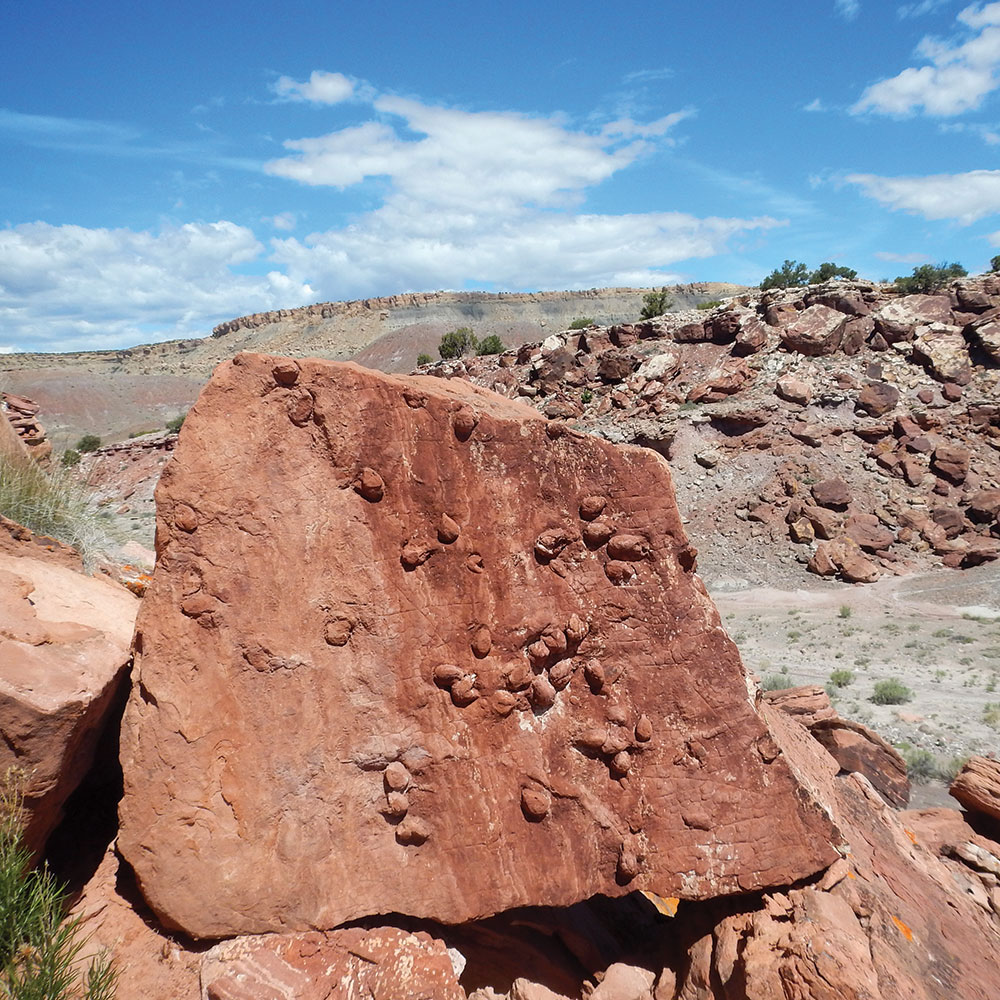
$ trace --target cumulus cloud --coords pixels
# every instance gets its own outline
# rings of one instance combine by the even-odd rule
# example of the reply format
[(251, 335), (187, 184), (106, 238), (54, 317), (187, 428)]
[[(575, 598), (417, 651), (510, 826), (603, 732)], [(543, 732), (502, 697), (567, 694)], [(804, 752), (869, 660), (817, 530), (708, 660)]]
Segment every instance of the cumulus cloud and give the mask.
[(671, 140), (670, 131), (694, 112), (684, 109), (643, 124), (624, 117), (591, 132), (574, 129), (561, 119), (498, 111), (477, 112), (427, 105), (409, 98), (382, 95), (371, 102), (379, 118), (316, 137), (290, 140), (284, 144), (291, 154), (264, 165), (268, 173), (312, 186), (347, 188), (371, 178), (383, 179), (386, 191), (379, 207), (353, 220), (349, 227), (273, 242), (273, 258), (295, 282), (307, 283), (337, 297), (369, 295), (381, 288), (418, 289), (447, 287), (542, 288), (585, 287), (606, 284), (652, 284), (670, 279), (667, 269), (681, 260), (718, 254), (739, 234), (779, 224), (773, 218), (703, 219), (677, 212), (607, 215), (577, 212), (588, 190)]
[(860, 12), (861, 6), (859, 0), (835, 0), (835, 7), (836, 11), (840, 16), (849, 21), (854, 20)]
[(344, 102), (354, 96), (355, 88), (354, 83), (343, 74), (316, 70), (312, 72), (307, 81), (299, 82), (287, 76), (281, 76), (273, 86), (274, 92), (280, 97), (296, 101), (306, 101), (314, 103), (330, 105)]
[(918, 177), (885, 177), (869, 174), (851, 174), (844, 179), (848, 182), (860, 186), (866, 195), (895, 210), (904, 210), (932, 220), (951, 219), (967, 225), (981, 218), (1000, 212), (1000, 170), (977, 170), (959, 174), (943, 174)]
[(226, 221), (166, 227), (156, 234), (125, 229), (92, 229), (71, 225), (56, 226), (37, 222), (0, 230), (0, 327), (17, 350), (76, 350), (120, 347), (154, 339), (205, 335), (217, 321), (241, 314), (314, 300), (313, 290), (274, 270), (265, 276), (242, 275), (235, 270), (258, 259), (264, 249), (249, 229)]
[(851, 109), (852, 113), (871, 112), (894, 115), (909, 115), (922, 108), (927, 115), (944, 117), (953, 116), (979, 107), (984, 97), (1000, 86), (1000, 1), (982, 6), (972, 5), (959, 12), (960, 35), (947, 42), (928, 35), (919, 44), (915, 54), (927, 64), (908, 67), (895, 76), (877, 82), (868, 87)]

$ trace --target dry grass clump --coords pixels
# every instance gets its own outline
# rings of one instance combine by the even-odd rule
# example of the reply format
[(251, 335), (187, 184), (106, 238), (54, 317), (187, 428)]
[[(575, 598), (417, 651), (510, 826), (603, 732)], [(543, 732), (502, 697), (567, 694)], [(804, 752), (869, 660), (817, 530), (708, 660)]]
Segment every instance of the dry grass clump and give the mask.
[(88, 566), (112, 545), (106, 525), (91, 496), (64, 469), (44, 470), (33, 461), (23, 462), (0, 455), (0, 514), (40, 535), (54, 538), (75, 548)]

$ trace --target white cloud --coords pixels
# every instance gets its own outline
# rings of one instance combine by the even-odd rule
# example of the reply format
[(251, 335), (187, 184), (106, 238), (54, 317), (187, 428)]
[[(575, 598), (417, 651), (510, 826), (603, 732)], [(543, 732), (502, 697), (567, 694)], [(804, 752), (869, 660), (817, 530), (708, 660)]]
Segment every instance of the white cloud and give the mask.
[(878, 259), (887, 262), (918, 265), (917, 264), (928, 262), (932, 259), (924, 254), (916, 253), (896, 253), (885, 251), (877, 251), (872, 255)]
[(854, 20), (860, 12), (861, 6), (859, 0), (835, 0), (835, 7), (838, 14), (849, 21)]
[(553, 288), (663, 282), (671, 276), (663, 270), (685, 259), (719, 254), (736, 235), (780, 224), (773, 219), (704, 219), (673, 212), (621, 215), (575, 214), (588, 190), (671, 140), (669, 133), (693, 111), (678, 111), (645, 124), (624, 117), (596, 131), (575, 130), (557, 117), (534, 117), (505, 111), (475, 112), (427, 105), (412, 99), (380, 95), (372, 106), (382, 117), (317, 137), (291, 140), (284, 145), (294, 154), (265, 164), (266, 172), (313, 186), (349, 187), (375, 177), (387, 179), (383, 204), (342, 228), (295, 239), (275, 240), (273, 257), (295, 282), (307, 282), (332, 298), (369, 295), (385, 288), (413, 290), (444, 287)]
[(0, 230), (0, 328), (18, 350), (76, 350), (120, 347), (154, 339), (205, 335), (216, 322), (239, 314), (313, 301), (313, 290), (275, 271), (265, 276), (247, 276), (234, 270), (259, 258), (263, 249), (250, 230), (227, 221), (190, 224), (162, 229), (158, 234), (121, 229), (90, 229), (71, 225), (57, 226), (37, 222)]
[(909, 115), (922, 108), (927, 115), (946, 117), (960, 114), (979, 107), (984, 97), (1000, 85), (1000, 2), (979, 6), (970, 6), (959, 12), (958, 21), (964, 26), (961, 37), (946, 42), (927, 35), (918, 45), (915, 55), (927, 61), (926, 65), (908, 67), (895, 76), (870, 85), (850, 110), (855, 114), (869, 111), (893, 115)]
[(808, 104), (804, 106), (803, 110), (810, 112), (820, 112), (826, 110), (819, 98), (816, 98)]
[(355, 95), (354, 83), (343, 74), (316, 70), (311, 73), (308, 81), (298, 82), (287, 76), (281, 76), (273, 86), (274, 91), (281, 97), (297, 101), (306, 101), (322, 104), (337, 104), (348, 100)]
[(969, 224), (981, 218), (1000, 212), (1000, 170), (977, 170), (959, 174), (943, 174), (920, 177), (884, 177), (868, 174), (851, 174), (844, 179), (848, 182), (860, 186), (866, 195), (895, 210), (904, 210), (931, 219), (952, 219), (964, 224)]
[(272, 216), (265, 216), (261, 220), (276, 229), (284, 231), (290, 231), (294, 230), (297, 224), (297, 217), (295, 212), (286, 211)]

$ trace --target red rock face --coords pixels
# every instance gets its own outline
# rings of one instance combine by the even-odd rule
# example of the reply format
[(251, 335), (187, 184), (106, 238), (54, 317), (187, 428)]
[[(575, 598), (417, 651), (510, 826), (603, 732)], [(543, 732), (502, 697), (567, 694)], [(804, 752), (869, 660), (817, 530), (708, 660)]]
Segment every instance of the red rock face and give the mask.
[(649, 449), (622, 448), (548, 424), (533, 410), (459, 381), (384, 376), (353, 366), (305, 360), (293, 375), (279, 359), (242, 354), (219, 368), (188, 418), (177, 450), (158, 487), (158, 567), (137, 623), (135, 682), (123, 729), (122, 754), (126, 785), (118, 843), (160, 919), (199, 937), (335, 926), (352, 918), (391, 910), (451, 923), (526, 904), (567, 904), (599, 893), (614, 896), (639, 888), (690, 899), (788, 883), (832, 863), (839, 835), (790, 770), (757, 712), (737, 653), (694, 572), (694, 554), (682, 531), (666, 464)]

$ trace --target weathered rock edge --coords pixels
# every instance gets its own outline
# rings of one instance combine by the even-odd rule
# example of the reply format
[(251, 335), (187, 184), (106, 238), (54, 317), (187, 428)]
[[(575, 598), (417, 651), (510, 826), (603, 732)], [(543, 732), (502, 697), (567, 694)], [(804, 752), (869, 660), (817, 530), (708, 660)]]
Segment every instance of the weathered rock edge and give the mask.
[(386, 376), (354, 365), (243, 354), (219, 367), (188, 417), (157, 491), (157, 568), (137, 621), (133, 688), (121, 735), (125, 784), (118, 844), (160, 920), (199, 938), (336, 926), (353, 918), (394, 911), (456, 924), (520, 905), (565, 905), (590, 896), (648, 889), (667, 897), (702, 898), (787, 884), (832, 864), (841, 838), (828, 815), (793, 773), (754, 706), (759, 697), (694, 570), (694, 553), (682, 530), (666, 462), (648, 449), (623, 448), (549, 424), (532, 409), (463, 382)]

